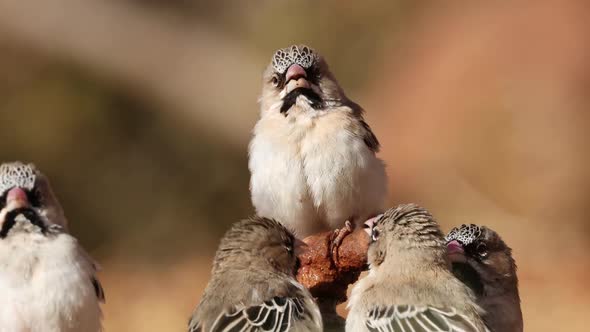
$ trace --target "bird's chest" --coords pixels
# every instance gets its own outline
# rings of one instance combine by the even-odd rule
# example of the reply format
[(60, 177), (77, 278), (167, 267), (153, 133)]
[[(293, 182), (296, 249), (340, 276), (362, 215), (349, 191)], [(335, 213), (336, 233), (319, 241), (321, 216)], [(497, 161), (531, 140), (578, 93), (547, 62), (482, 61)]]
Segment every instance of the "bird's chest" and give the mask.
[(328, 228), (338, 227), (350, 217), (357, 217), (365, 211), (360, 211), (362, 194), (370, 167), (376, 158), (355, 130), (351, 119), (345, 115), (334, 113), (316, 117), (290, 117), (279, 119), (262, 119), (257, 125), (254, 138), (250, 146), (251, 191), (253, 204), (260, 215), (275, 218), (289, 224), (301, 226), (296, 220), (308, 220), (307, 225), (314, 225), (297, 231), (302, 235)]
[(314, 178), (314, 181), (321, 181), (321, 179), (325, 179), (341, 177), (350, 177), (354, 172), (356, 166), (360, 166), (364, 154), (367, 149), (362, 140), (358, 139), (351, 130), (341, 123), (319, 122), (307, 131), (301, 138), (298, 145), (304, 173), (309, 178)]
[(38, 253), (43, 246), (32, 235), (27, 239), (16, 239), (4, 240), (0, 245), (0, 282), (2, 287), (7, 287), (14, 290), (28, 287), (35, 278), (41, 264), (41, 259)]
[(288, 119), (277, 128), (262, 132), (260, 136), (255, 138), (256, 142), (251, 152), (251, 156), (259, 160), (260, 168), (270, 175), (273, 173), (285, 182), (285, 177), (296, 178), (306, 183), (306, 187), (311, 187), (325, 181), (330, 182), (339, 177), (344, 178), (350, 178), (355, 172), (355, 168), (363, 164), (363, 159), (368, 151), (362, 140), (357, 137), (350, 129), (346, 120), (339, 117), (324, 116), (320, 117), (299, 116)]
[(22, 317), (32, 328), (42, 323), (44, 330), (49, 331), (60, 330), (76, 313), (80, 306), (91, 293), (89, 278), (81, 272), (79, 266), (73, 256), (56, 249), (52, 243), (44, 243), (29, 239), (26, 243), (13, 244), (4, 242), (0, 247), (0, 292), (2, 296), (0, 304), (3, 308), (9, 308), (18, 317)]

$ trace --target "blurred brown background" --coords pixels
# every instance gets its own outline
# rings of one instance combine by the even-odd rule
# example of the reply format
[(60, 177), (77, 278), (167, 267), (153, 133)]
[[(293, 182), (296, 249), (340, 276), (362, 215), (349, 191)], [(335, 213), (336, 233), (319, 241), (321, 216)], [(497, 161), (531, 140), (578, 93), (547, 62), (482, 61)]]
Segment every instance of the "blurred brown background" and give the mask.
[(425, 2), (373, 0), (357, 1), (306, 1), (100, 0), (9, 1), (0, 1), (0, 160), (34, 161), (50, 178), (65, 208), (74, 233), (103, 266), (101, 276), (106, 290), (105, 323), (106, 331), (182, 331), (206, 283), (217, 241), (229, 224), (252, 213), (248, 191), (247, 144), (258, 113), (257, 103), (261, 73), (276, 48), (304, 42), (324, 54), (349, 96), (367, 109), (366, 117), (383, 144), (381, 155), (387, 162), (391, 185), (390, 205), (415, 201), (430, 209), (446, 230), (457, 224), (472, 222), (488, 225), (500, 232), (512, 247), (518, 263), (526, 331), (586, 331), (583, 315), (590, 312), (589, 206), (590, 188), (590, 42), (590, 7), (585, 1)]

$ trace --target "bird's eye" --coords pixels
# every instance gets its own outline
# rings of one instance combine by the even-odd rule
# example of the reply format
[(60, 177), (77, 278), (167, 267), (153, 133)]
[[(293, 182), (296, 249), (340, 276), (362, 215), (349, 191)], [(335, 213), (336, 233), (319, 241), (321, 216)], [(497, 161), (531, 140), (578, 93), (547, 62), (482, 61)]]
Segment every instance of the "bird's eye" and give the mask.
[(274, 75), (273, 75), (271, 79), (271, 84), (272, 82), (273, 86), (277, 87), (278, 86), (280, 81), (278, 75), (276, 74)]
[(310, 71), (310, 77), (312, 77), (314, 81), (319, 82), (322, 77), (321, 72), (316, 66), (312, 66), (309, 71)]
[(380, 235), (380, 233), (378, 229), (377, 228), (373, 228), (371, 234), (371, 238), (373, 242), (377, 241)]
[(34, 189), (27, 193), (28, 198), (32, 206), (36, 207), (40, 207), (43, 204), (42, 195), (41, 191), (37, 188), (34, 188)]
[(290, 245), (285, 245), (284, 247), (286, 251), (290, 254), (294, 253), (293, 252), (293, 247)]
[(477, 254), (482, 258), (483, 258), (487, 257), (488, 253), (488, 251), (487, 247), (485, 243), (481, 243), (477, 245), (476, 250)]

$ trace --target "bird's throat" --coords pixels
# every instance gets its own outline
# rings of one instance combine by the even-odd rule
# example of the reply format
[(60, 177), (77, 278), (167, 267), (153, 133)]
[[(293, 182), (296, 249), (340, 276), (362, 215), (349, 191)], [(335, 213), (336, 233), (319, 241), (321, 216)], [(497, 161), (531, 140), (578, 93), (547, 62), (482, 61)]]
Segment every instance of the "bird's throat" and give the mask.
[(288, 115), (288, 111), (296, 104), (297, 100), (300, 96), (306, 97), (310, 107), (315, 110), (324, 109), (324, 103), (322, 99), (316, 92), (311, 89), (307, 88), (298, 88), (289, 92), (283, 99), (283, 103), (280, 109), (280, 113), (284, 114), (286, 116)]
[(26, 220), (32, 224), (40, 228), (43, 233), (47, 232), (47, 228), (37, 213), (37, 212), (32, 209), (27, 207), (23, 207), (12, 210), (6, 214), (5, 219), (0, 230), (0, 240), (6, 237), (11, 229), (15, 226), (17, 222), (16, 218), (20, 215), (23, 215)]
[(476, 270), (467, 263), (453, 263), (452, 268), (453, 274), (464, 283), (479, 297), (483, 295), (484, 290), (484, 286), (480, 276)]

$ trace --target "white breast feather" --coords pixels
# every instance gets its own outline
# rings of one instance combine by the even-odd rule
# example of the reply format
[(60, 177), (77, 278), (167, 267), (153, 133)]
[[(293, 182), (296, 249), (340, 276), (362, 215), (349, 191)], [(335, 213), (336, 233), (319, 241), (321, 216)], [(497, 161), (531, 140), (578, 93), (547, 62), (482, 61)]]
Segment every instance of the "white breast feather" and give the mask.
[(0, 309), (0, 332), (40, 331), (49, 332), (65, 332), (84, 331), (93, 332), (101, 330), (101, 313), (97, 297), (91, 279), (93, 275), (93, 268), (81, 252), (76, 240), (67, 234), (61, 234), (49, 239), (41, 234), (15, 234), (0, 241)]
[(386, 177), (384, 165), (366, 145), (362, 138), (351, 131), (354, 119), (351, 114), (343, 111), (325, 111), (321, 116), (317, 116), (317, 111), (294, 107), (290, 111), (288, 118), (278, 112), (270, 112), (263, 116), (256, 125), (250, 147), (251, 192), (253, 203), (259, 215), (276, 219), (290, 227), (301, 237), (317, 232), (342, 227), (345, 221), (353, 218), (358, 226), (369, 217), (381, 212), (386, 194)]

